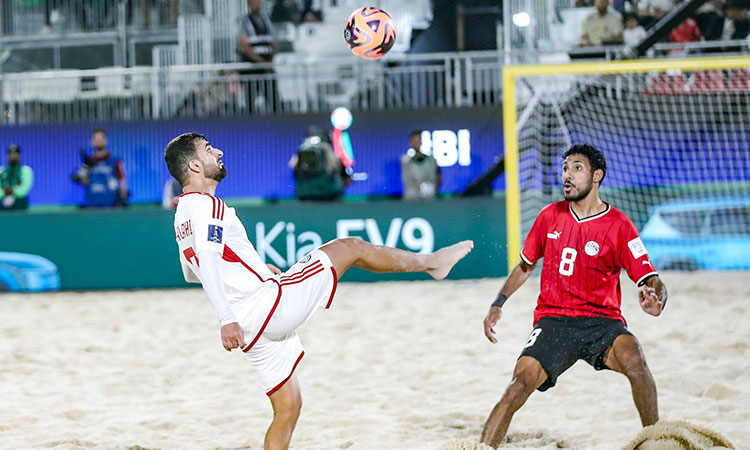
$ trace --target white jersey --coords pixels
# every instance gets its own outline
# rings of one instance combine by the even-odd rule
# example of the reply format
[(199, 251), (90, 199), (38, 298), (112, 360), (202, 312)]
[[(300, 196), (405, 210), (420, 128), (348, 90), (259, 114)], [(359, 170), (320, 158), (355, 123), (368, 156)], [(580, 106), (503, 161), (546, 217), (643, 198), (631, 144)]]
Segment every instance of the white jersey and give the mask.
[(187, 282), (203, 282), (198, 254), (203, 251), (211, 251), (219, 253), (221, 257), (219, 268), (228, 305), (237, 318), (247, 336), (251, 338), (259, 334), (272, 314), (280, 296), (280, 286), (272, 273), (257, 253), (248, 238), (245, 228), (237, 216), (234, 208), (227, 207), (221, 199), (207, 194), (193, 192), (181, 195), (175, 212), (174, 224), (180, 259), (184, 276)]

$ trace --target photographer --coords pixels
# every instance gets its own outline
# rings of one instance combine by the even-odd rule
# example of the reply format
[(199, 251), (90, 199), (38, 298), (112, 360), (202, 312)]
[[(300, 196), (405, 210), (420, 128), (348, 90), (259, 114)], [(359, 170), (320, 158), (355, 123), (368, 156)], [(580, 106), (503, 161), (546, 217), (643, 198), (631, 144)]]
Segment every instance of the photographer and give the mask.
[(92, 145), (95, 151), (88, 155), (81, 151), (81, 155), (84, 163), (72, 177), (73, 181), (86, 187), (86, 197), (84, 207), (100, 207), (127, 206), (127, 200), (129, 195), (125, 173), (121, 159), (113, 156), (107, 148), (107, 139), (106, 132), (102, 129), (95, 129), (92, 133)]
[(293, 156), (289, 164), (293, 168), (296, 185), (295, 194), (300, 200), (321, 201), (334, 201), (343, 199), (344, 188), (351, 183), (351, 178), (340, 160), (334, 153), (330, 144), (321, 136), (310, 133), (299, 147), (297, 155)]

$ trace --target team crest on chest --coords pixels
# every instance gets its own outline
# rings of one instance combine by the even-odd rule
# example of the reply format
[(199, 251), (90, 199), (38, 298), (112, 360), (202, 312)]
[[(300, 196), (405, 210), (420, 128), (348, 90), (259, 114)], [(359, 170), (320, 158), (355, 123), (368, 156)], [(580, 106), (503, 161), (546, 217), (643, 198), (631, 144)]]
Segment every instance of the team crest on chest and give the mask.
[(590, 256), (594, 256), (598, 254), (600, 250), (600, 245), (596, 242), (592, 240), (587, 242), (584, 249), (585, 253)]

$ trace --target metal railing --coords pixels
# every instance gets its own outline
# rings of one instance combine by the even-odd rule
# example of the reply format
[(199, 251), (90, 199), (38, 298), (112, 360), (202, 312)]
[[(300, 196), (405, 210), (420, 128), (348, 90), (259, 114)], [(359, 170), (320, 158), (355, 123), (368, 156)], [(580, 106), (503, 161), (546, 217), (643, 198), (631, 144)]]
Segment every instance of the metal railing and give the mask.
[(180, 6), (177, 0), (159, 1), (141, 0), (3, 0), (0, 3), (0, 36), (27, 37), (45, 35), (55, 35), (86, 32), (113, 31), (124, 26), (140, 29), (155, 29), (167, 27), (173, 28), (176, 24)]
[[(325, 59), (312, 62), (281, 53), (273, 64), (249, 64), (245, 63), (186, 65), (187, 52), (178, 46), (159, 46), (154, 49), (154, 66), (89, 70), (32, 72), (0, 75), (0, 106), (6, 113), (6, 123), (21, 123), (224, 116), (248, 114), (277, 114), (327, 112), (338, 106), (346, 106), (354, 110), (379, 110), (409, 108), (448, 108), (483, 105), (499, 105), (502, 99), (502, 68), (505, 54), (496, 51), (405, 55), (374, 62), (351, 57)], [(694, 56), (698, 50), (706, 51), (707, 43), (684, 44), (658, 45), (654, 55)], [(746, 41), (728, 41), (712, 44), (723, 48), (747, 49)], [(622, 47), (607, 48), (610, 56), (622, 51)]]
[(117, 68), (82, 71), (50, 71), (30, 73), (7, 74), (0, 76), (0, 105), (8, 114), (7, 123), (20, 123), (128, 119), (151, 119), (171, 117), (200, 117), (245, 114), (279, 114), (329, 111), (338, 106), (346, 106), (355, 110), (377, 110), (421, 107), (444, 108), (478, 105), (499, 104), (501, 96), (501, 54), (495, 51), (417, 55), (390, 59), (385, 63), (366, 62), (353, 57), (307, 62), (279, 59), (275, 64), (246, 64), (172, 65), (181, 62), (174, 48), (162, 48), (154, 52), (162, 65), (149, 68)]

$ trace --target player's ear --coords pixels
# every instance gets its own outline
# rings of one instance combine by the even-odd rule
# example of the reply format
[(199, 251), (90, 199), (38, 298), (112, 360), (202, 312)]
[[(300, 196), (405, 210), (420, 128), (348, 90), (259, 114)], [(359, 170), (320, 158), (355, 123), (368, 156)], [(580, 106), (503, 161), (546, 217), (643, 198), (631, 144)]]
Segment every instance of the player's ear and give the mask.
[(602, 169), (596, 169), (593, 174), (593, 181), (599, 183), (601, 183), (602, 179), (603, 179), (604, 173)]
[(201, 173), (203, 169), (202, 163), (199, 159), (195, 158), (197, 159), (191, 159), (188, 163), (188, 170), (191, 172), (197, 173)]

